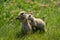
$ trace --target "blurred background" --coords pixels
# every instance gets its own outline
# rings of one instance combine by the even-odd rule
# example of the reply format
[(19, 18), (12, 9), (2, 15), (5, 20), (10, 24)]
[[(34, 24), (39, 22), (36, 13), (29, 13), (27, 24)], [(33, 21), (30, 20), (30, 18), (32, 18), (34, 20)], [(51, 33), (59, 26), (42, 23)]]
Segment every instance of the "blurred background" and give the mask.
[[(60, 40), (60, 0), (0, 0), (0, 40)], [(47, 32), (43, 34), (40, 34), (36, 32), (36, 33), (29, 35), (23, 38), (18, 37), (20, 38), (16, 37), (18, 35), (16, 35), (18, 31), (19, 33), (21, 26), (19, 21), (15, 19), (19, 13), (19, 12), (23, 10), (27, 12), (32, 11), (34, 16), (37, 18), (43, 18), (41, 17), (45, 16), (45, 21), (47, 24), (46, 23), (46, 28)]]

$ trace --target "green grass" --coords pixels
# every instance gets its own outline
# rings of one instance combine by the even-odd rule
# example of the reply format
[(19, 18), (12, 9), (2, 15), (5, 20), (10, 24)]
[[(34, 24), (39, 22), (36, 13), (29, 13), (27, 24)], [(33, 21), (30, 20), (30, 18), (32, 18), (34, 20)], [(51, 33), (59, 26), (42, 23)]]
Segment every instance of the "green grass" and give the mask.
[[(29, 0), (30, 1), (26, 0), (28, 1), (22, 0), (0, 0), (0, 40), (60, 40), (60, 5), (57, 3), (52, 2), (47, 0), (31, 0), (33, 1)], [(45, 16), (45, 22), (47, 23), (46, 26), (47, 32), (42, 34), (40, 34), (37, 32), (33, 34), (28, 35), (25, 37), (22, 38), (18, 37), (20, 38), (16, 37), (18, 35), (16, 35), (20, 30), (21, 27), (19, 21), (15, 19), (17, 16), (20, 10), (28, 11), (26, 12), (32, 11), (34, 16), (37, 18), (43, 18), (41, 17)], [(45, 7), (44, 7), (40, 5), (40, 4), (44, 5), (42, 4), (46, 5), (45, 4), (49, 6)], [(60, 0), (55, 0), (55, 2), (60, 2)]]

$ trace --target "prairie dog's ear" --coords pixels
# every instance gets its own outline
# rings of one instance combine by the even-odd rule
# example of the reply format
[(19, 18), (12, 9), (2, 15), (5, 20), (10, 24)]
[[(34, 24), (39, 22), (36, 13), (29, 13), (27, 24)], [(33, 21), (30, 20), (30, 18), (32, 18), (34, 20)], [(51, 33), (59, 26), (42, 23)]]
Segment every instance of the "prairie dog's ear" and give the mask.
[(30, 13), (28, 17), (31, 17), (31, 15)]
[(23, 11), (22, 11), (18, 14), (23, 15), (27, 12)]
[(21, 15), (25, 14), (23, 13), (19, 14)]

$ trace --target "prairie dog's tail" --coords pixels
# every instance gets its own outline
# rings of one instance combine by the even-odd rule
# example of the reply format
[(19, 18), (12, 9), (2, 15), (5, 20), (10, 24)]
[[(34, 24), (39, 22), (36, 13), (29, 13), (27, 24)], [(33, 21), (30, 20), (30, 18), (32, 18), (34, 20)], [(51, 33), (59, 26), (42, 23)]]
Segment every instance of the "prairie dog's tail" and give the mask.
[(45, 21), (45, 17), (40, 18), (44, 21)]
[(45, 15), (41, 18), (44, 22), (46, 19), (47, 15)]

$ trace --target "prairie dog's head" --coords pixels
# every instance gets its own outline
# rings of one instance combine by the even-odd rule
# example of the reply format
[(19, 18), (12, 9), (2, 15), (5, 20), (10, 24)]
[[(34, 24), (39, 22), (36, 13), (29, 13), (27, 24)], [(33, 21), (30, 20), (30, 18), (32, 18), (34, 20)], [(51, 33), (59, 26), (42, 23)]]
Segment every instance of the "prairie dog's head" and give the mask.
[(31, 13), (30, 15), (29, 13), (28, 20), (33, 21), (34, 21), (34, 17)]
[(16, 19), (21, 20), (22, 20), (26, 19), (26, 15), (27, 16), (25, 11), (21, 11), (18, 15)]

